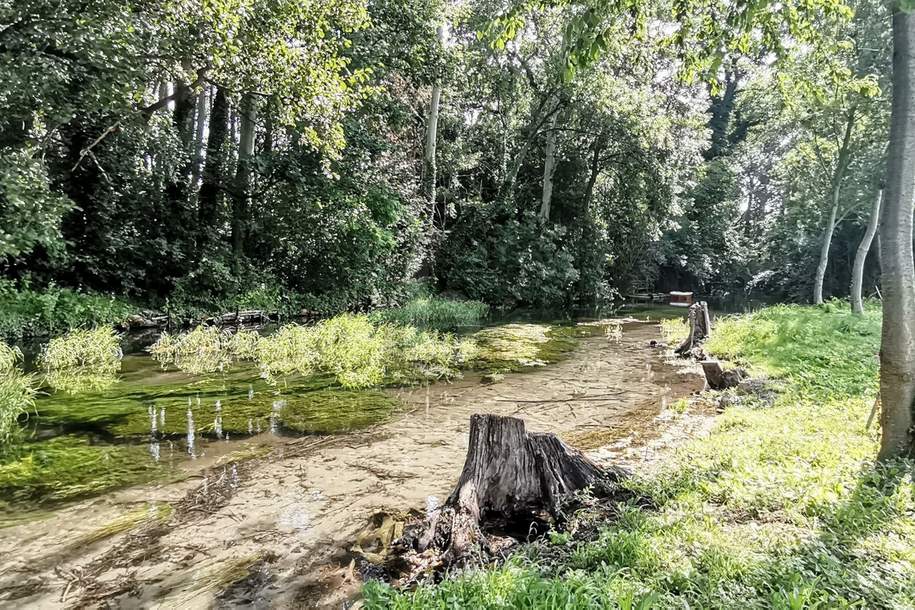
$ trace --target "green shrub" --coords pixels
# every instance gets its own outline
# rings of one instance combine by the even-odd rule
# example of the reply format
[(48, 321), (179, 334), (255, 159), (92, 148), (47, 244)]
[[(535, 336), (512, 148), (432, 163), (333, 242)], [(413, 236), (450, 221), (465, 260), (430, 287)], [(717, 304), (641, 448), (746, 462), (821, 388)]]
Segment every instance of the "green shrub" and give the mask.
[(119, 346), (120, 338), (111, 327), (100, 327), (92, 330), (83, 329), (70, 331), (66, 335), (52, 339), (43, 349), (39, 357), (39, 364), (45, 371), (45, 380), (51, 387), (71, 392), (76, 392), (107, 387), (116, 381), (116, 375), (120, 371), (123, 354)]
[(35, 391), (33, 375), (24, 374), (18, 367), (22, 359), (22, 354), (20, 350), (0, 342), (0, 455), (6, 452), (17, 437), (19, 430), (18, 419), (20, 415), (26, 412), (33, 406)]
[(81, 293), (52, 285), (41, 291), (33, 290), (26, 287), (18, 288), (12, 281), (0, 280), (0, 336), (15, 338), (59, 334), (75, 328), (119, 324), (136, 310), (133, 306), (115, 297), (97, 294)]
[(482, 319), (486, 317), (489, 311), (489, 306), (479, 301), (455, 300), (427, 296), (412, 299), (400, 307), (378, 310), (372, 314), (373, 320), (444, 330), (449, 330), (469, 326), (478, 325)]
[(241, 330), (235, 333), (215, 326), (198, 326), (189, 332), (176, 335), (163, 333), (157, 341), (147, 349), (155, 360), (159, 361), (163, 368), (171, 366), (188, 373), (196, 375), (218, 372), (225, 372), (233, 362), (240, 360), (252, 360), (257, 356), (260, 337), (255, 330)]

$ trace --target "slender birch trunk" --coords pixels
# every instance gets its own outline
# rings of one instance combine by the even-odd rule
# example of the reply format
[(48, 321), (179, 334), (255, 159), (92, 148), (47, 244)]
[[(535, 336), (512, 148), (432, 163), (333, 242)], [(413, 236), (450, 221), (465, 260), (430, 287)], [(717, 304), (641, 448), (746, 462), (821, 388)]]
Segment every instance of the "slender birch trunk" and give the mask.
[(860, 316), (864, 312), (862, 295), (863, 277), (865, 263), (878, 227), (883, 191), (881, 188), (875, 200), (864, 236), (858, 246), (853, 266), (850, 293), (852, 312)]

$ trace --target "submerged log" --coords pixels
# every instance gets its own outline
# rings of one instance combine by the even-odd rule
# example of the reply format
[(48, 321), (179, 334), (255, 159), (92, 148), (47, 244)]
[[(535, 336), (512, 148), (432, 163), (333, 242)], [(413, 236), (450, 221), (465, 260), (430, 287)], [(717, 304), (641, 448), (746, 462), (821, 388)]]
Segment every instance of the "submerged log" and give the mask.
[(618, 488), (618, 482), (626, 473), (620, 469), (602, 469), (578, 451), (569, 447), (553, 434), (526, 432), (524, 422), (517, 418), (477, 414), (471, 417), (469, 446), (464, 467), (457, 484), (445, 504), (430, 515), (426, 531), (419, 539), (416, 549), (421, 553), (431, 548), (441, 553), (443, 563), (450, 564), (463, 560), (475, 546), (486, 542), (484, 528), (504, 533), (529, 531), (533, 527), (540, 527), (540, 534), (546, 529), (545, 525), (560, 517), (562, 500), (577, 491), (589, 488), (598, 496), (608, 495)]
[(700, 301), (691, 305), (688, 310), (689, 334), (679, 346), (674, 350), (676, 354), (684, 356), (689, 355), (691, 351), (710, 336), (711, 327), (708, 307), (706, 301)]

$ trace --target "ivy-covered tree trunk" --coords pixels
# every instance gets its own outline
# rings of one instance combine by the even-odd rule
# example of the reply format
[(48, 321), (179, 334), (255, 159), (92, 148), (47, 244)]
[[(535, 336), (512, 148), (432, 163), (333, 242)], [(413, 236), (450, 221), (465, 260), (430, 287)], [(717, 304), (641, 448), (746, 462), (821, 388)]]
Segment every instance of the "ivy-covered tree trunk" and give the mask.
[[(425, 137), (423, 179), (423, 190), (429, 204), (430, 224), (434, 224), (436, 197), (437, 170), (436, 161), (436, 152), (438, 129), (438, 124), (442, 87), (440, 79), (438, 79), (433, 86), (426, 126)], [(437, 36), (440, 44), (444, 37), (444, 27), (440, 25), (437, 29)]]
[(244, 245), (249, 205), (250, 187), (251, 163), (254, 151), (255, 125), (257, 108), (254, 96), (250, 94), (245, 94), (242, 99), (240, 110), (240, 131), (238, 151), (238, 159), (232, 191), (232, 217), (231, 230), (233, 257), (233, 263), (237, 272), (244, 253)]
[(853, 313), (859, 315), (863, 314), (863, 305), (862, 290), (864, 269), (865, 263), (878, 227), (883, 190), (880, 190), (874, 202), (865, 233), (857, 249), (853, 266), (850, 290), (851, 305)]
[(546, 141), (544, 155), (544, 167), (540, 216), (544, 220), (549, 220), (553, 188), (553, 175), (555, 170), (556, 158), (555, 160), (557, 143), (556, 128), (558, 120), (558, 112), (551, 117), (546, 137)]
[(223, 188), (222, 174), (225, 164), (229, 123), (229, 105), (225, 91), (217, 86), (209, 123), (209, 133), (206, 158), (198, 200), (198, 250), (204, 248), (209, 240), (210, 233), (219, 221), (220, 194)]
[(915, 202), (915, 12), (904, 9), (901, 2), (894, 6), (893, 27), (894, 48), (893, 69), (893, 102), (884, 207), (881, 223), (883, 309), (880, 392), (882, 408), (881, 418), (882, 436), (879, 457), (885, 459), (903, 456), (915, 456), (915, 356), (915, 262), (913, 258), (913, 206)]
[(197, 96), (196, 107), (194, 151), (194, 156), (192, 172), (192, 187), (196, 187), (200, 179), (204, 156), (206, 127), (208, 110), (207, 105), (207, 89), (204, 85)]

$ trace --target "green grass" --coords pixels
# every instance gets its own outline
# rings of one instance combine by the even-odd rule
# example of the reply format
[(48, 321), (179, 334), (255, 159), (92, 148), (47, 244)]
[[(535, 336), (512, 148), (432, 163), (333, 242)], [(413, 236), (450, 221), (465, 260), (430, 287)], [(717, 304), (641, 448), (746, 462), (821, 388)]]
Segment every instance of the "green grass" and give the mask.
[(368, 608), (604, 608), (631, 607), (692, 608), (915, 608), (915, 490), (912, 461), (875, 466), (878, 431), (863, 428), (877, 391), (880, 312), (870, 307), (862, 318), (837, 309), (777, 305), (745, 316), (719, 319), (707, 347), (710, 352), (781, 380), (783, 392), (771, 407), (752, 399), (721, 414), (711, 435), (688, 442), (655, 474), (636, 476), (628, 485), (654, 502), (654, 511), (624, 505), (620, 519), (601, 523), (597, 539), (534, 544), (502, 566), (469, 574), (403, 594), (373, 582), (364, 589)]
[(378, 310), (372, 313), (372, 318), (377, 321), (388, 322), (425, 328), (432, 328), (440, 330), (453, 330), (463, 327), (479, 325), (489, 312), (489, 306), (482, 302), (470, 300), (454, 300), (431, 296), (422, 296), (413, 299), (401, 306), (387, 309)]
[(28, 337), (57, 335), (78, 327), (113, 325), (123, 322), (128, 316), (136, 311), (135, 307), (121, 299), (107, 295), (77, 292), (69, 289), (52, 286), (42, 290), (34, 290), (27, 287), (17, 287), (15, 283), (7, 280), (0, 280), (0, 337), (11, 339)]

